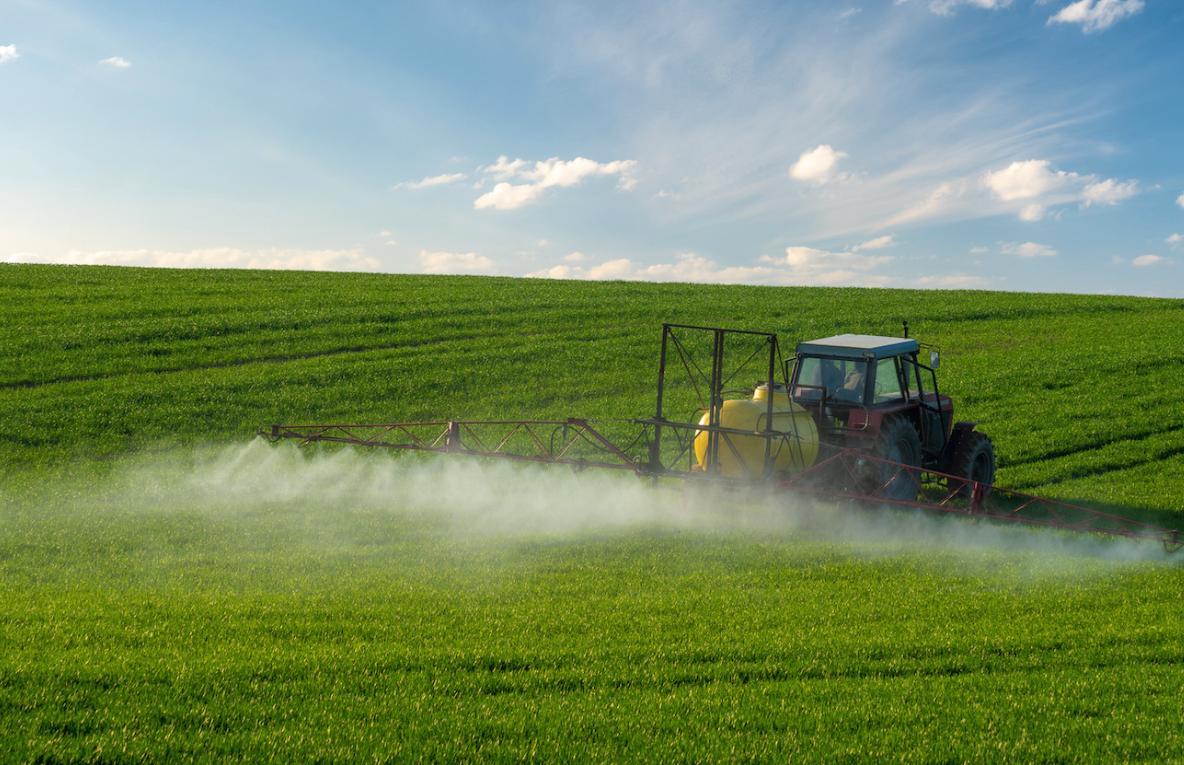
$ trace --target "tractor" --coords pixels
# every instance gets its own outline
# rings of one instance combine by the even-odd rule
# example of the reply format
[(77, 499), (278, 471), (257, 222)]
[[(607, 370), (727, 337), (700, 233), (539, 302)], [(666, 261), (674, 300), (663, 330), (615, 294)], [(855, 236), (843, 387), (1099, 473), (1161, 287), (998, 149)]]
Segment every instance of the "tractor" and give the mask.
[[(790, 384), (791, 400), (811, 413), (820, 443), (865, 452), (886, 462), (869, 463), (864, 480), (869, 483), (888, 481), (885, 463), (901, 464), (935, 473), (951, 474), (982, 484), (994, 483), (995, 457), (991, 439), (975, 429), (976, 422), (954, 422), (952, 400), (939, 392), (936, 370), (940, 363), (940, 351), (929, 347), (929, 365), (920, 362), (921, 343), (907, 337), (907, 323), (904, 338), (847, 334), (797, 344)], [(886, 494), (894, 500), (915, 499), (918, 488), (908, 474), (900, 474), (887, 483)]]

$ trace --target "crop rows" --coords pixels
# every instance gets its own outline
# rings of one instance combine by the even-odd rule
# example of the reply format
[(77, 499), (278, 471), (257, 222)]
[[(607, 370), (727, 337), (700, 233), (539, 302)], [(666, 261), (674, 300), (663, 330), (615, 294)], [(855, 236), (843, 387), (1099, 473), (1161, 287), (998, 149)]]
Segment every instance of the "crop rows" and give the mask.
[(1184, 514), (1183, 303), (1121, 297), (560, 282), (479, 278), (5, 266), (0, 273), (0, 696), (0, 762), (262, 761), (1017, 762), (1179, 762), (1184, 711), (1184, 576), (1156, 547), (922, 515), (648, 489), (631, 476), (326, 449), (306, 452), (253, 440), (256, 427), (274, 422), (363, 422), (493, 418), (649, 415), (662, 321), (778, 332), (787, 353), (794, 342), (844, 332), (897, 334), (906, 318), (915, 337), (942, 347), (941, 389), (997, 443), (1000, 484), (1172, 525)]

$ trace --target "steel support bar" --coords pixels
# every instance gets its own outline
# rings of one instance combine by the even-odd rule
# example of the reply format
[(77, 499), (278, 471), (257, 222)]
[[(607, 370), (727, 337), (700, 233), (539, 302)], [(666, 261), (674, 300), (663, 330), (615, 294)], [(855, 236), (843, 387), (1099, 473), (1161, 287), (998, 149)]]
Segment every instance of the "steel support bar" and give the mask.
[[(277, 425), (259, 429), (257, 434), (274, 443), (286, 439), (297, 440), (301, 446), (312, 443), (337, 443), (402, 450), (459, 454), (535, 462), (572, 465), (579, 468), (592, 467), (645, 472), (645, 463), (637, 461), (581, 418), (563, 420), (421, 422), (372, 425)], [(592, 458), (570, 454), (581, 440)], [(486, 446), (486, 441), (497, 444), (492, 448)]]

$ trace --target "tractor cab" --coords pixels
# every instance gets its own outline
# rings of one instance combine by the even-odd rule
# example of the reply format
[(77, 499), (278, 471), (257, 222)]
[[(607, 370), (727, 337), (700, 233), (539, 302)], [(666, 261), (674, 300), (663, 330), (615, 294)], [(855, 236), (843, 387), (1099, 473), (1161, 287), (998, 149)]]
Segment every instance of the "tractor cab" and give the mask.
[(910, 387), (903, 376), (915, 362), (921, 346), (914, 339), (847, 334), (799, 344), (796, 351), (797, 363), (792, 383), (794, 399), (803, 404), (825, 400), (828, 405), (863, 407), (901, 401)]
[(949, 439), (953, 413), (950, 398), (938, 394), (935, 368), (938, 362), (937, 351), (931, 351), (928, 367), (918, 360), (922, 345), (916, 339), (850, 334), (799, 343), (790, 385), (794, 402), (816, 413), (820, 434), (829, 432), (832, 437), (852, 446), (874, 442), (886, 415), (906, 418), (918, 432), (921, 449), (930, 460), (937, 459), (945, 449)]

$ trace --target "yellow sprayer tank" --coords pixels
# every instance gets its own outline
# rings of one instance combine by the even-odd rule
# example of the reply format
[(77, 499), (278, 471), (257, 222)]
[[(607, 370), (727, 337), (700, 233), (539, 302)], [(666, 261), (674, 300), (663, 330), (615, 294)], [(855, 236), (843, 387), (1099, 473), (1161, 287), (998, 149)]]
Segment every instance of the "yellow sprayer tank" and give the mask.
[[(818, 453), (818, 433), (813, 419), (807, 410), (791, 401), (783, 387), (775, 384), (773, 394), (773, 430), (779, 432), (770, 442), (776, 473), (796, 473), (814, 464)], [(716, 433), (718, 440), (718, 473), (724, 476), (739, 478), (759, 477), (764, 473), (766, 440), (763, 436)], [(752, 432), (763, 432), (766, 428), (769, 390), (766, 384), (755, 389), (752, 399), (723, 401), (720, 417), (722, 427)], [(700, 431), (695, 438), (694, 445), (699, 470), (707, 470), (709, 445), (712, 433)], [(710, 412), (704, 414), (699, 423), (705, 426), (710, 424)]]

